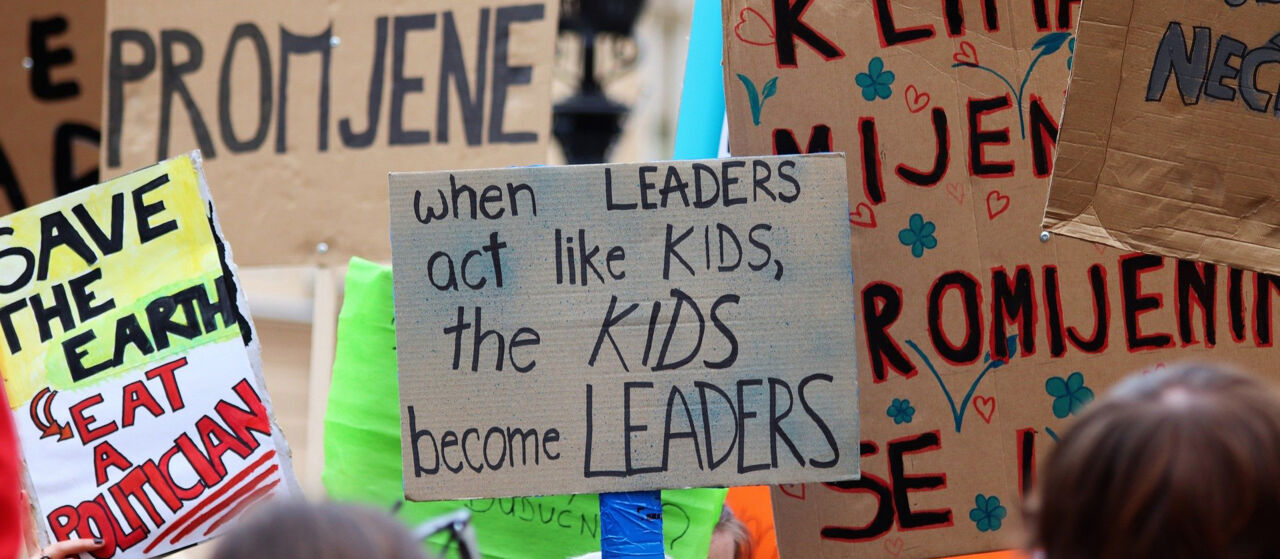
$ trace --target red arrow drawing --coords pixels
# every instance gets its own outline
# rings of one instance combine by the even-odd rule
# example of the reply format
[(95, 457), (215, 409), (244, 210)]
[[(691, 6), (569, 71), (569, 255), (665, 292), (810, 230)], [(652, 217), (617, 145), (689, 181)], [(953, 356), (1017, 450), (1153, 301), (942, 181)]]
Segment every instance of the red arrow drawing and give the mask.
[[(70, 424), (62, 425), (53, 416), (51, 407), (57, 392), (45, 387), (32, 399), (29, 410), (31, 419), (36, 428), (42, 432), (41, 439), (57, 436), (59, 442), (72, 438), (73, 432)], [(44, 400), (43, 413), (38, 415), (37, 410), (42, 399)], [(41, 421), (42, 417), (47, 421)]]

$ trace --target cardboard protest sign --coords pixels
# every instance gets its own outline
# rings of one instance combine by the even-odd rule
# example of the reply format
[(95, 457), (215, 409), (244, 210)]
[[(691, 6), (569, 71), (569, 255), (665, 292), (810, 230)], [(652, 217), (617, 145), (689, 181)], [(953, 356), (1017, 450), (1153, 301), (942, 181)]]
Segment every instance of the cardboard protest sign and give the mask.
[(1280, 204), (1276, 204), (1276, 184), (1280, 176), (1280, 136), (1277, 131), (1280, 91), (1280, 4), (1264, 1), (1123, 0), (1093, 3), (1082, 8), (1075, 75), (1064, 116), (1057, 166), (1043, 223), (1054, 232), (1120, 247), (1280, 274)]
[[(332, 384), (325, 420), (325, 486), (330, 497), (384, 507), (403, 500), (400, 448), (399, 391), (397, 383), (391, 268), (354, 258), (347, 271), (343, 307), (339, 317), (337, 349)], [(600, 550), (601, 529), (597, 495), (571, 495), (411, 503), (404, 503), (395, 515), (414, 526), (466, 506), (470, 511), (481, 553), (488, 559), (562, 559)], [(663, 491), (664, 539), (666, 554), (674, 559), (705, 559), (712, 531), (719, 518), (726, 491), (720, 488)], [(428, 543), (430, 551), (438, 553), (440, 542)]]
[(558, 3), (545, 0), (450, 0), (423, 4), (391, 1), (291, 0), (283, 3), (248, 0), (184, 3), (143, 0), (107, 0), (106, 95), (102, 160), (107, 171), (133, 168), (197, 146), (205, 157), (230, 242), (239, 248), (241, 265), (344, 262), (352, 255), (389, 260), (385, 184), (386, 171), (481, 167), (543, 163), (547, 152), (550, 118), (550, 88)]
[(515, 496), (848, 479), (858, 474), (855, 367), (851, 331), (844, 162), (842, 156), (821, 156), (391, 174), (391, 211), (405, 492), (410, 500)]
[(102, 92), (102, 65), (104, 0), (8, 0), (0, 3), (0, 108), (0, 214), (7, 214), (98, 182), (98, 148)]
[(106, 542), (99, 557), (155, 557), (202, 541), (223, 531), (240, 513), (257, 501), (296, 492), (287, 447), (273, 421), (260, 370), (257, 341), (235, 273), (231, 250), (223, 240), (196, 153), (184, 155), (0, 219), (4, 248), (0, 253), (0, 326), (4, 341), (0, 361), (10, 409), (15, 416), (27, 466), (27, 482), (43, 539), (99, 538)]
[(1082, 407), (1125, 374), (1188, 358), (1233, 363), (1275, 375), (1280, 278), (1120, 251), (1061, 236), (1041, 235), (1040, 225), (1068, 68), (1075, 63), (1072, 38), (1078, 2), (1049, 0), (1006, 3), (923, 0), (734, 0), (725, 4), (726, 83), (731, 150), (735, 155), (829, 151), (848, 152), (862, 437), (863, 479), (852, 482), (782, 486), (774, 491), (778, 540), (784, 557), (936, 557), (1019, 545), (1020, 496), (1034, 482), (1035, 466)]

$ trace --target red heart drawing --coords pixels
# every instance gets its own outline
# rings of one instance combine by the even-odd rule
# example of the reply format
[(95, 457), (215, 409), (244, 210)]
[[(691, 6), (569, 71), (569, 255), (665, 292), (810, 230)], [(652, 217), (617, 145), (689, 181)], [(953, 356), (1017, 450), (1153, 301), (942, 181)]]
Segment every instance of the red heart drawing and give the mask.
[(1165, 369), (1165, 363), (1158, 363), (1156, 366), (1149, 369), (1143, 371), (1144, 375), (1160, 371)]
[(1094, 247), (1094, 248), (1100, 255), (1105, 253), (1107, 246), (1100, 243), (1092, 243)]
[(776, 41), (774, 29), (757, 10), (749, 6), (740, 11), (739, 21), (734, 28), (734, 32), (738, 39), (747, 44), (758, 46), (764, 46), (773, 45)]
[(960, 44), (960, 50), (953, 54), (953, 60), (957, 63), (962, 64), (979, 65), (979, 60), (975, 48), (972, 43), (963, 40)]
[(898, 557), (904, 548), (904, 542), (902, 538), (898, 537), (884, 539), (883, 545), (885, 550), (894, 557)]
[(906, 89), (904, 93), (906, 103), (909, 110), (913, 114), (918, 113), (927, 108), (931, 101), (931, 96), (927, 93), (920, 92), (915, 85), (909, 85)]
[(853, 212), (850, 212), (850, 224), (866, 228), (875, 228), (877, 225), (875, 214), (871, 206), (864, 202), (858, 204)]
[(789, 496), (802, 501), (806, 499), (806, 486), (802, 484), (781, 484), (777, 486), (781, 492)]
[(948, 183), (945, 188), (950, 195), (955, 199), (957, 203), (963, 205), (965, 194), (965, 184), (957, 182), (955, 183)]
[(972, 403), (975, 410), (984, 421), (989, 424), (995, 411), (996, 405), (995, 397), (976, 396)]
[(993, 220), (1006, 211), (1010, 206), (1011, 201), (1009, 197), (1004, 195), (997, 190), (988, 194), (987, 199), (987, 203), (989, 219)]

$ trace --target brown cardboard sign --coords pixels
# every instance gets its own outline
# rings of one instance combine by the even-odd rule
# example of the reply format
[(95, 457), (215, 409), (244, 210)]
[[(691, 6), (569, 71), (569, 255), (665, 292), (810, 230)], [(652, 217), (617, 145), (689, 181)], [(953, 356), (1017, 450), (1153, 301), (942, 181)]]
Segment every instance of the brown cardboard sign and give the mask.
[(1020, 546), (1020, 496), (1034, 482), (1035, 466), (1089, 400), (1126, 374), (1185, 359), (1231, 362), (1275, 375), (1275, 337), (1280, 334), (1280, 278), (1117, 250), (1063, 236), (1041, 236), (1041, 219), (1069, 65), (1074, 65), (1072, 36), (1079, 2), (1050, 0), (1004, 3), (925, 0), (734, 0), (725, 3), (726, 86), (732, 152), (736, 155), (828, 151), (847, 152), (864, 476), (856, 482), (780, 486), (774, 493), (779, 543), (784, 557), (933, 557)]
[(228, 236), (244, 265), (344, 262), (353, 254), (376, 260), (389, 259), (384, 174), (393, 170), (450, 169), (542, 163), (549, 139), (551, 75), (558, 4), (544, 0), (457, 0), (427, 3), (327, 0), (184, 2), (109, 0), (102, 162), (107, 173), (117, 174), (192, 148), (201, 149)]
[(857, 401), (843, 155), (824, 155), (427, 173), (393, 173), (390, 178), (392, 235), (405, 494), (411, 501), (783, 483), (854, 478), (859, 474)]
[(102, 84), (101, 69), (105, 2), (101, 0), (13, 0), (0, 3), (0, 201), (0, 214), (7, 214), (98, 183), (98, 147)]
[(1058, 160), (1043, 224), (1052, 231), (1128, 249), (1223, 264), (1280, 274), (1280, 206), (1275, 189), (1280, 177), (1280, 104), (1280, 5), (1269, 1), (1122, 0), (1091, 3), (1082, 8), (1075, 74), (1065, 111)]

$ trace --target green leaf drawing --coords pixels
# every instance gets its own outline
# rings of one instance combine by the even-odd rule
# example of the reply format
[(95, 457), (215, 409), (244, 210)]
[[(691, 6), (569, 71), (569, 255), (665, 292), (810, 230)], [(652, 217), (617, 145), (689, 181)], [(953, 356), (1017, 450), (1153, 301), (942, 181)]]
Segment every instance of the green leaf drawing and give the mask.
[(774, 77), (767, 82), (762, 89), (762, 101), (774, 96), (777, 91), (777, 83), (778, 77)]
[(1058, 32), (1043, 36), (1033, 45), (1033, 49), (1042, 49), (1041, 56), (1047, 56), (1059, 51), (1070, 37), (1070, 34), (1065, 32)]
[(737, 76), (743, 84), (748, 94), (751, 111), (754, 125), (760, 125), (760, 114), (762, 107), (762, 103), (752, 80), (740, 72)]

